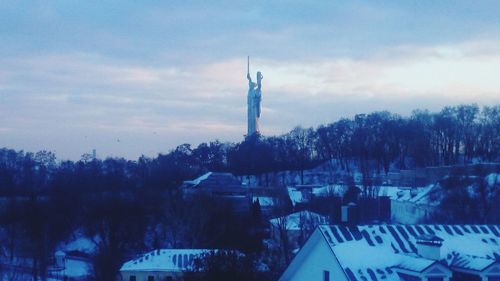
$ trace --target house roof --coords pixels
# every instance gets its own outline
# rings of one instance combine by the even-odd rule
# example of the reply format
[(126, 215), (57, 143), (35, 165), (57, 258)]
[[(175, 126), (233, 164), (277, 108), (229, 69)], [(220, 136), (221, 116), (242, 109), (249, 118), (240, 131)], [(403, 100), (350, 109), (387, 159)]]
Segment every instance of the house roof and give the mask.
[(460, 270), (478, 271), (482, 271), (494, 264), (500, 262), (493, 259), (473, 256), (467, 255), (462, 255), (455, 253), (448, 258), (448, 263), (453, 269)]
[(405, 202), (410, 202), (416, 204), (422, 204), (426, 205), (431, 204), (435, 204), (434, 200), (430, 200), (430, 195), (437, 190), (436, 185), (432, 184), (424, 187), (406, 188), (387, 186), (383, 186), (380, 188), (379, 195), (386, 196), (393, 200)]
[(288, 230), (300, 230), (303, 223), (312, 224), (314, 228), (315, 226), (320, 224), (324, 224), (328, 222), (328, 217), (320, 215), (320, 214), (305, 210), (307, 211), (301, 211), (293, 213), (283, 217), (274, 218), (268, 221), (273, 225), (278, 226), (281, 222), (286, 224), (285, 228)]
[(319, 229), (350, 280), (382, 280), (387, 281), (400, 280), (394, 270), (403, 269), (418, 272), (422, 272), (438, 261), (426, 259), (418, 255), (416, 240), (423, 235), (438, 237), (443, 240), (441, 251), (442, 262), (451, 267), (466, 266), (473, 270), (482, 270), (487, 267), (486, 263), (493, 261), (500, 256), (500, 226), (492, 225), (364, 225), (360, 226), (322, 225)]
[(211, 253), (217, 250), (203, 249), (159, 249), (147, 253), (139, 257), (124, 263), (120, 270), (121, 271), (156, 271), (179, 272), (189, 270), (192, 266), (195, 259), (205, 254)]
[(203, 187), (210, 188), (224, 187), (237, 188), (242, 188), (242, 184), (234, 175), (230, 173), (214, 172), (209, 172), (193, 180), (188, 180), (183, 182), (183, 187), (188, 188), (205, 188)]
[(208, 172), (193, 180), (190, 180), (184, 181), (185, 184), (196, 185), (200, 184), (203, 180), (204, 181), (210, 177), (213, 173), (212, 172)]
[(291, 201), (294, 206), (297, 204), (304, 203), (308, 202), (308, 200), (302, 196), (302, 191), (295, 189), (297, 188), (291, 187), (287, 187), (288, 194)]
[[(381, 187), (382, 191), (387, 193), (392, 200), (408, 202), (416, 204), (429, 205), (437, 206), (442, 199), (443, 199), (444, 193), (442, 186), (438, 183), (423, 187), (407, 189), (393, 189), (390, 187)], [(488, 196), (493, 196), (495, 189), (498, 189), (500, 181), (500, 174), (492, 173), (483, 178), (487, 186), (486, 191)], [(481, 187), (476, 183), (468, 185), (467, 190), (471, 196), (475, 196), (478, 192), (477, 189)], [(478, 179), (478, 176), (470, 176), (468, 177)]]

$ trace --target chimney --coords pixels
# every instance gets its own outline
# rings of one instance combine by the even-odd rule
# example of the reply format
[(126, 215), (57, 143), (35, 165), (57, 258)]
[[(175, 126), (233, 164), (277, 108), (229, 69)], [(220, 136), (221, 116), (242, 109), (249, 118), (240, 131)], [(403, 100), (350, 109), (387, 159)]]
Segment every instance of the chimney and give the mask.
[(64, 269), (66, 268), (66, 254), (62, 251), (58, 251), (54, 253), (55, 257), (55, 265), (57, 268)]
[(357, 206), (355, 203), (351, 202), (350, 203), (341, 207), (341, 222), (347, 224), (352, 224), (357, 223)]
[(434, 235), (428, 234), (424, 234), (426, 235), (421, 235), (416, 238), (417, 251), (419, 255), (425, 258), (433, 260), (441, 260), (441, 247), (444, 240)]

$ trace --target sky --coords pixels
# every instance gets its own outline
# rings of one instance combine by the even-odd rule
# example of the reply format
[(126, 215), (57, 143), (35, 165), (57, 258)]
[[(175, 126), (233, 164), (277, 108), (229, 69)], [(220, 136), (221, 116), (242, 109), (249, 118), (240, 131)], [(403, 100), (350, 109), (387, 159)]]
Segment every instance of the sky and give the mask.
[(141, 155), (153, 157), (184, 143), (197, 144), (215, 140), (237, 142), (242, 140), (246, 132), (247, 56), (251, 57), (251, 76), (259, 70), (263, 73), (261, 133), (266, 136), (283, 134), (297, 126), (314, 127), (358, 114), (386, 110), (406, 116), (414, 109), (440, 110), (442, 106), (475, 103), (481, 106), (499, 104), (500, 97), (500, 1), (494, 1), (241, 1), (11, 1), (0, 0), (0, 146), (25, 151), (50, 150), (60, 159), (78, 160), (81, 155), (96, 149), (98, 157), (123, 157), (135, 160)]

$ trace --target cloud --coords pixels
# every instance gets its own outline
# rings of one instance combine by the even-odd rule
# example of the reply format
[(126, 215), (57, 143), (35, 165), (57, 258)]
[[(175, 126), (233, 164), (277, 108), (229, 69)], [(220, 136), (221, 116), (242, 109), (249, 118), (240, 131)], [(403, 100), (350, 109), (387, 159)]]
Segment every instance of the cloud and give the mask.
[[(239, 142), (246, 130), (246, 57), (230, 57), (215, 62), (183, 63), (174, 64), (170, 61), (151, 63), (122, 60), (95, 53), (68, 52), (61, 54), (46, 54), (20, 57), (0, 58), (0, 118), (5, 123), (0, 128), (1, 146), (35, 150), (42, 149), (56, 150), (62, 158), (76, 158), (95, 147), (104, 154), (134, 158), (142, 154), (154, 155), (185, 142), (195, 144), (216, 139)], [(495, 76), (500, 70), (500, 49), (496, 41), (472, 41), (458, 44), (421, 46), (405, 45), (386, 49), (365, 57), (336, 56), (301, 60), (252, 58), (252, 76), (258, 69), (264, 73), (262, 130), (265, 135), (280, 134), (288, 131), (296, 125), (315, 126), (363, 112), (387, 110), (407, 115), (414, 108), (437, 110), (442, 106), (463, 103), (491, 104), (500, 102), (500, 83)]]
[[(115, 139), (126, 134), (129, 139), (163, 137), (165, 142), (160, 146), (147, 150), (140, 146), (128, 150), (122, 155), (132, 158), (152, 150), (153, 154), (172, 148), (181, 140), (194, 143), (211, 140), (217, 137), (235, 140), (240, 138), (244, 129), (244, 105), (238, 106), (237, 101), (245, 97), (245, 84), (239, 85), (237, 79), (227, 74), (236, 64), (231, 61), (192, 68), (166, 67), (156, 67), (128, 64), (118, 61), (114, 61), (102, 56), (76, 53), (72, 54), (40, 56), (25, 58), (1, 58), (0, 72), (4, 73), (0, 85), (0, 118), (14, 130), (1, 129), (2, 145), (19, 148), (34, 147), (49, 149), (58, 148), (62, 156), (76, 158), (90, 148), (83, 142), (92, 142), (96, 145), (104, 139), (108, 146), (105, 150), (117, 156)], [(79, 136), (79, 141), (67, 142), (67, 135)], [(19, 141), (20, 135), (38, 144), (27, 145), (26, 141)], [(182, 136), (191, 136), (190, 141)], [(244, 78), (244, 67), (240, 68)]]
[[(386, 49), (385, 53), (366, 59), (339, 58), (325, 59), (323, 61), (304, 64), (274, 62), (268, 63), (263, 67), (268, 68), (267, 75), (274, 78), (269, 82), (272, 90), (285, 89), (289, 92), (301, 92), (306, 95), (312, 96), (322, 94), (333, 96), (371, 95), (376, 93), (378, 97), (385, 96), (396, 96), (404, 94), (428, 97), (439, 95), (458, 98), (466, 101), (477, 94), (493, 97), (500, 88), (500, 81), (495, 77), (500, 69), (500, 48), (493, 50), (477, 43), (460, 45), (406, 48), (404, 54), (394, 54), (392, 49)], [(490, 46), (493, 44), (488, 42), (483, 45)]]

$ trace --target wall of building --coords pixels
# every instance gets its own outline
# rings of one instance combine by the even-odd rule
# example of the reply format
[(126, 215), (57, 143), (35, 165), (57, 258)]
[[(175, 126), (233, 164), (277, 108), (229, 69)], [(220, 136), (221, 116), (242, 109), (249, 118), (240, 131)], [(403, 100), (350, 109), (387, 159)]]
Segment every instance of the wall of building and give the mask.
[(432, 215), (433, 207), (426, 205), (416, 204), (412, 202), (405, 201), (391, 200), (391, 218), (392, 222), (404, 224), (415, 224), (423, 222), (427, 219)]
[(171, 276), (172, 280), (182, 280), (182, 273), (176, 272), (153, 271), (152, 271), (122, 271), (121, 273), (121, 277), (122, 277), (121, 281), (129, 281), (131, 276), (136, 276), (136, 281), (148, 281), (148, 276), (152, 276), (154, 277), (154, 281), (165, 281), (169, 279), (167, 278)]
[(317, 229), (311, 236), (307, 242), (292, 261), (279, 280), (282, 281), (304, 281), (317, 280), (322, 281), (324, 272), (325, 270), (329, 271), (330, 281), (348, 281), (332, 251), (319, 230)]

